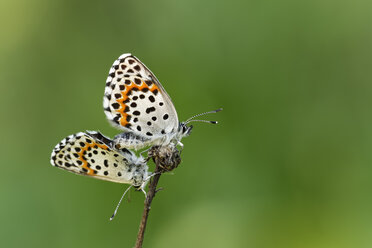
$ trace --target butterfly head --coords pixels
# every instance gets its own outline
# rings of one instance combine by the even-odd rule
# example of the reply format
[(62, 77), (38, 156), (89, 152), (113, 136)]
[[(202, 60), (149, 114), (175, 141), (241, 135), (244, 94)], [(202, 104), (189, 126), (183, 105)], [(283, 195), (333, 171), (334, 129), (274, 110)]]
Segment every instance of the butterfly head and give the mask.
[(193, 125), (188, 126), (183, 122), (182, 121), (179, 125), (179, 130), (178, 128), (179, 136), (184, 137), (189, 136), (193, 128)]

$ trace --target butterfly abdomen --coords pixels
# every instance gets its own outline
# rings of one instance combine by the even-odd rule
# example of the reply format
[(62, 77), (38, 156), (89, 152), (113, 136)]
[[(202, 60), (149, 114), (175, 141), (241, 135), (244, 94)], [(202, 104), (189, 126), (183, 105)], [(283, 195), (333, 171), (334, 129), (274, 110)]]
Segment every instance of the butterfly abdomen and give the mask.
[(130, 149), (140, 149), (151, 140), (142, 136), (136, 135), (130, 132), (125, 132), (115, 136), (113, 140), (114, 140), (114, 147), (117, 149), (127, 148)]

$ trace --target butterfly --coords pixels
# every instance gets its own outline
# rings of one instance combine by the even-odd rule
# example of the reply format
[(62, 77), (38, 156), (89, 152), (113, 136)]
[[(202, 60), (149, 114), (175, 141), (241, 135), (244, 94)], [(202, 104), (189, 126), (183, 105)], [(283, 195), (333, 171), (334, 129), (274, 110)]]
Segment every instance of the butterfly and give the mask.
[(180, 141), (184, 137), (189, 135), (193, 127), (186, 125), (192, 121), (201, 121), (215, 124), (218, 123), (214, 121), (198, 120), (193, 120), (195, 117), (206, 114), (219, 112), (221, 109), (200, 114), (193, 117), (184, 122), (179, 122), (177, 113), (173, 103), (170, 97), (153, 73), (136, 57), (128, 53), (122, 55), (115, 61), (110, 69), (106, 84), (103, 102), (104, 111), (109, 122), (114, 126), (124, 132), (114, 137), (114, 145), (119, 149), (123, 147), (137, 150), (150, 145), (155, 146), (165, 146), (174, 143), (183, 146)]
[(71, 135), (63, 139), (60, 143), (56, 145), (52, 152), (50, 161), (53, 166), (78, 174), (88, 176), (99, 179), (118, 183), (129, 184), (143, 189), (151, 173), (148, 171), (148, 167), (144, 158), (138, 157), (131, 151), (125, 148), (118, 150), (113, 147), (113, 141), (98, 132), (92, 131), (88, 131)]

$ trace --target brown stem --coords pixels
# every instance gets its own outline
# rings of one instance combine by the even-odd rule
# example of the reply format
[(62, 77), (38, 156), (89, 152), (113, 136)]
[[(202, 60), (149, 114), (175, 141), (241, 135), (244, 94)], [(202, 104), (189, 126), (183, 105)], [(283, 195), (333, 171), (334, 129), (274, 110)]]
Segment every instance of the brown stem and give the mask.
[(149, 190), (148, 190), (146, 199), (144, 205), (144, 209), (142, 217), (140, 224), (136, 242), (135, 247), (136, 248), (141, 248), (143, 243), (144, 235), (146, 227), (148, 217), (151, 206), (152, 201), (155, 196), (156, 192), (156, 188), (161, 175), (162, 170), (157, 160), (156, 162), (155, 172), (154, 170), (155, 175), (151, 181), (149, 186)]

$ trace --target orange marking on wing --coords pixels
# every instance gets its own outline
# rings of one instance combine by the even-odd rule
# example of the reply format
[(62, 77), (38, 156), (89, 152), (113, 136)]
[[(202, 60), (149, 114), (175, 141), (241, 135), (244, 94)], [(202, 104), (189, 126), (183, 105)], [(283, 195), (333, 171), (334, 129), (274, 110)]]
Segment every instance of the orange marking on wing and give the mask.
[(106, 145), (102, 144), (103, 145), (93, 142), (95, 143), (88, 144), (90, 143), (85, 143), (85, 145), (78, 154), (80, 155), (80, 160), (83, 161), (82, 168), (85, 168), (88, 172), (86, 174), (91, 176), (95, 175), (94, 173), (94, 169), (92, 169), (88, 167), (88, 162), (83, 158), (84, 154), (83, 156), (84, 151), (87, 151), (89, 147), (93, 147), (92, 148), (97, 145), (99, 147), (105, 150), (108, 150), (108, 147)]
[(156, 91), (155, 90), (159, 91), (159, 88), (153, 83), (150, 88), (144, 81), (141, 82), (143, 83), (139, 86), (133, 82), (132, 81), (130, 85), (125, 85), (125, 90), (123, 91), (121, 91), (122, 98), (120, 98), (116, 100), (121, 106), (120, 108), (115, 111), (118, 112), (121, 114), (120, 122), (121, 126), (126, 126), (128, 123), (127, 118), (128, 114), (125, 111), (126, 107), (127, 107), (126, 103), (124, 103), (128, 98), (128, 92), (132, 90), (134, 88), (138, 89), (140, 91), (145, 88), (147, 88), (152, 92)]

